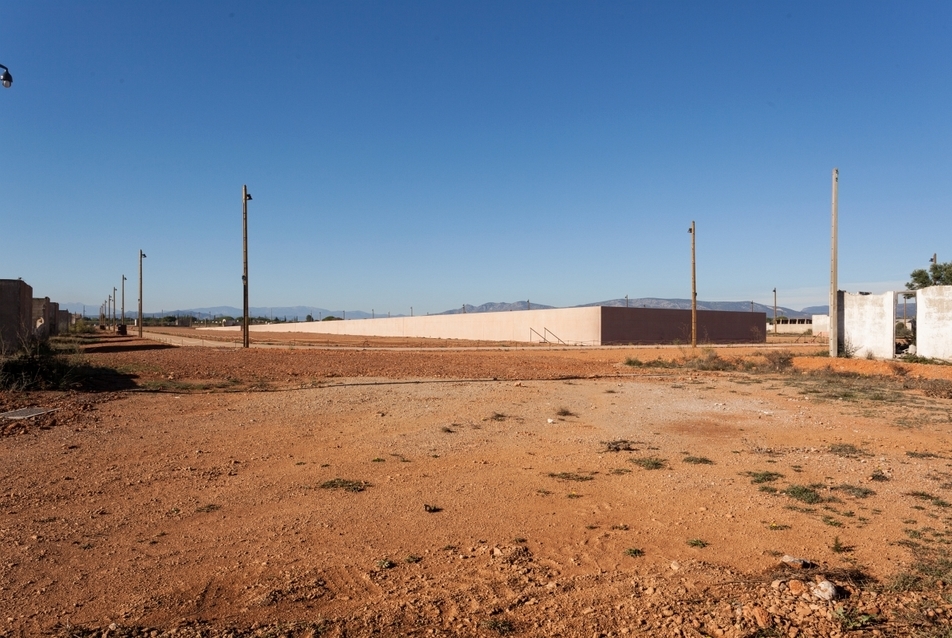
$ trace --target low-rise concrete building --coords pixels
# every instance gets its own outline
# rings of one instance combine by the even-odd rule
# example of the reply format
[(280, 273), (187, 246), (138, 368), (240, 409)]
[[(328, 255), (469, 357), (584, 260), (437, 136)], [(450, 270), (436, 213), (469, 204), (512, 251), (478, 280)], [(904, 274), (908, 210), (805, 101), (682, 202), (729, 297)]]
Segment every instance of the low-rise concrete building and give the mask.
[(59, 310), (57, 313), (57, 334), (68, 334), (71, 322), (71, 313), (67, 310)]
[(32, 287), (21, 280), (0, 279), (0, 354), (9, 354), (16, 351), (29, 342), (32, 335)]
[(48, 296), (43, 298), (32, 298), (32, 309), (33, 335), (37, 340), (44, 341), (54, 334), (53, 329), (55, 322), (55, 314), (53, 310), (53, 305)]
[(773, 325), (769, 323), (767, 325), (767, 331), (779, 334), (803, 334), (812, 333), (813, 329), (813, 318), (783, 318), (776, 321), (776, 330)]
[(50, 324), (50, 336), (59, 335), (59, 302), (50, 302), (49, 314)]

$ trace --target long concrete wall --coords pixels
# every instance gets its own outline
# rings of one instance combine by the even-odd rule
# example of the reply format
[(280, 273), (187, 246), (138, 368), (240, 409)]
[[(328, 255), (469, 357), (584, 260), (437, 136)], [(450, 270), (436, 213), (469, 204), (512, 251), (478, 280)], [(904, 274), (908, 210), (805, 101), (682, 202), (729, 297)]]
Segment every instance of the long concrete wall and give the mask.
[(21, 280), (0, 279), (0, 354), (8, 354), (14, 352), (29, 341), (32, 334), (32, 287)]
[(458, 339), (482, 341), (550, 342), (595, 345), (601, 342), (601, 313), (599, 307), (533, 310), (505, 312), (441, 315), (258, 325), (249, 326), (252, 332), (290, 332), (391, 337), (412, 337)]
[(880, 295), (868, 295), (848, 293), (839, 290), (838, 302), (840, 310), (838, 314), (839, 342), (839, 350), (860, 358), (871, 357), (881, 359), (893, 359), (895, 354), (895, 330), (896, 292), (890, 292)]
[[(458, 339), (481, 341), (543, 342), (580, 345), (690, 343), (691, 334), (691, 312), (686, 310), (602, 307), (578, 308), (426, 316), (259, 325), (250, 326), (252, 332), (289, 332), (391, 337), (412, 337)], [(764, 342), (765, 313), (698, 311), (698, 343)], [(237, 328), (207, 328), (211, 330), (233, 330)]]
[(917, 290), (917, 333), (916, 340), (917, 354), (925, 357), (952, 361), (952, 286), (933, 286)]

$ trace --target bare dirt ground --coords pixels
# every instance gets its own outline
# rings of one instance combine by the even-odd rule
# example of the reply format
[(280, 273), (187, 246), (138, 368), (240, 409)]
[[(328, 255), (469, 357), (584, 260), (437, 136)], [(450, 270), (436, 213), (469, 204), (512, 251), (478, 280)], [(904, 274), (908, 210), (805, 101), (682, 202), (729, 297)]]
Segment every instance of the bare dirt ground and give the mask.
[[(83, 344), (75, 365), (95, 366), (82, 392), (0, 392), (0, 411), (38, 405), (56, 410), (31, 419), (0, 422), (0, 635), (537, 636), (946, 636), (950, 634), (952, 560), (946, 552), (952, 520), (952, 367), (821, 358), (817, 344), (783, 346), (796, 353), (790, 368), (769, 369), (763, 347), (717, 349), (686, 365), (690, 348), (430, 348), (431, 343), (337, 342), (329, 347), (234, 349), (171, 346), (153, 341), (102, 335)], [(836, 586), (836, 598), (826, 602), (812, 591), (824, 579)], [(810, 562), (802, 570), (781, 563), (784, 554)]]

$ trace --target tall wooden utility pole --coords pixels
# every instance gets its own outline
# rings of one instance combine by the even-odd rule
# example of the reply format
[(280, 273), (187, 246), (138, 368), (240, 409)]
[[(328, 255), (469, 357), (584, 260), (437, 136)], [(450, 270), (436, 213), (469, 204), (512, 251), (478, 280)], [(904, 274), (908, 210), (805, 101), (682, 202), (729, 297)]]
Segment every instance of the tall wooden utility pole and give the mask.
[(243, 347), (248, 348), (250, 344), (249, 335), (249, 306), (248, 283), (248, 255), (247, 232), (247, 202), (252, 199), (251, 195), (247, 192), (247, 186), (243, 184), (242, 195), (243, 217), (243, 274), (242, 278), (243, 284), (243, 321), (242, 325), (243, 339)]
[(777, 292), (776, 288), (773, 289), (774, 297), (774, 301), (773, 324), (773, 331), (776, 336), (778, 331), (777, 326)]
[(831, 239), (831, 271), (829, 317), (830, 326), (829, 331), (829, 356), (833, 358), (838, 357), (839, 332), (838, 319), (840, 310), (838, 306), (838, 258), (837, 254), (838, 248), (837, 230), (838, 226), (838, 169), (834, 168), (832, 174), (832, 216)]
[(689, 231), (691, 235), (691, 252), (692, 300), (692, 325), (691, 342), (692, 348), (696, 348), (697, 342), (697, 302), (696, 279), (696, 226), (694, 220)]

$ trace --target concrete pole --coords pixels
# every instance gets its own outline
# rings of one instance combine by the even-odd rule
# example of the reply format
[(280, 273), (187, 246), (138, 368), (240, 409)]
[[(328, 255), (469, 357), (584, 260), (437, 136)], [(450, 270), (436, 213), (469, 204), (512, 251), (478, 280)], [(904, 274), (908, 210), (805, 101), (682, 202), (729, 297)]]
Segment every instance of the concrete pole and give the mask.
[(832, 172), (831, 239), (831, 256), (830, 307), (829, 355), (832, 359), (838, 356), (838, 345), (839, 341), (838, 318), (839, 314), (838, 299), (838, 239), (837, 235), (838, 229), (838, 169), (834, 168)]
[(127, 279), (123, 273), (122, 278), (122, 285), (121, 308), (121, 325), (125, 325), (125, 316), (124, 293), (124, 286)]
[(243, 274), (242, 278), (243, 284), (243, 322), (242, 326), (243, 338), (243, 347), (248, 348), (250, 344), (249, 333), (249, 305), (248, 282), (248, 262), (247, 227), (247, 203), (251, 198), (247, 191), (247, 186), (243, 184), (242, 195), (243, 223)]
[(773, 326), (773, 331), (775, 335), (778, 333), (777, 324), (777, 292), (776, 288), (773, 289), (774, 299), (774, 306), (773, 319), (774, 317)]
[(691, 235), (691, 257), (692, 295), (692, 325), (691, 342), (692, 348), (696, 348), (697, 344), (697, 302), (696, 279), (696, 226), (694, 220), (689, 231)]
[(141, 339), (143, 335), (143, 274), (142, 261), (146, 256), (140, 248), (139, 255), (139, 285), (138, 308), (138, 315), (137, 319), (138, 329), (138, 335)]

